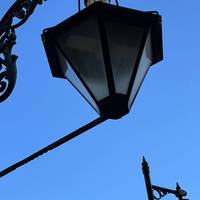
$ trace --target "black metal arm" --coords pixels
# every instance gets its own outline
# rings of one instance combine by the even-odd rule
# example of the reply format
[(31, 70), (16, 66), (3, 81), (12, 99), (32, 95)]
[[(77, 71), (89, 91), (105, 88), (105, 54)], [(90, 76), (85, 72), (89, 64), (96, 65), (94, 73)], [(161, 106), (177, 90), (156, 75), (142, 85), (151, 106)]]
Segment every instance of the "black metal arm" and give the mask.
[(20, 167), (28, 163), (42, 155), (58, 147), (76, 137), (90, 129), (91, 129), (97, 125), (107, 120), (106, 118), (100, 117), (92, 121), (78, 129), (52, 143), (45, 147), (34, 153), (22, 160), (12, 165), (1, 171), (0, 172), (0, 178), (10, 173)]
[[(143, 156), (142, 169), (145, 181), (147, 191), (148, 199), (149, 200), (160, 200), (160, 199), (168, 194), (172, 194), (176, 196), (178, 199), (179, 200), (189, 200), (187, 199), (183, 199), (183, 197), (187, 195), (187, 192), (182, 189), (181, 188), (178, 183), (175, 190), (162, 187), (154, 185), (151, 184), (150, 176), (150, 172), (148, 164), (144, 157)], [(158, 196), (154, 194), (157, 193), (158, 195)]]
[(16, 64), (17, 57), (16, 55), (12, 55), (12, 49), (13, 47), (16, 43), (16, 35), (15, 30), (25, 23), (34, 11), (37, 5), (41, 5), (45, 0), (17, 0), (9, 9), (0, 22), (0, 103), (7, 99), (12, 92), (14, 88), (16, 80), (17, 73)]

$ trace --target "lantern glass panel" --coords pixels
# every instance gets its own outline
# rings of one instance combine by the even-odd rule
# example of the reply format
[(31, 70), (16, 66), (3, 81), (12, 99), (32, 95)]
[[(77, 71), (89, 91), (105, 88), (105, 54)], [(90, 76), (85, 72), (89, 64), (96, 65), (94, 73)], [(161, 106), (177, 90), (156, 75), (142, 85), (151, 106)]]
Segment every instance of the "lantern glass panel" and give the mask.
[(71, 28), (65, 31), (58, 39), (58, 44), (60, 47), (66, 58), (71, 65), (77, 75), (81, 80), (85, 87), (93, 94), (93, 98), (97, 101), (101, 100), (109, 95), (107, 81), (105, 72), (103, 54), (102, 54), (99, 32), (97, 24), (97, 19), (94, 17), (89, 17)]
[(66, 62), (67, 68), (65, 75), (67, 79), (79, 92), (86, 100), (96, 111), (98, 113), (99, 113), (99, 109), (98, 109), (97, 105), (88, 92), (81, 82), (72, 68), (69, 63)]
[(127, 94), (128, 87), (131, 79), (131, 76), (133, 72), (135, 67), (139, 49), (143, 38), (144, 30), (142, 27), (139, 27), (127, 24), (116, 22), (110, 21), (106, 21), (105, 24), (106, 29), (107, 33), (107, 38), (110, 51), (110, 56), (113, 74), (114, 78), (116, 93), (123, 94)]
[(151, 39), (151, 35), (150, 31), (149, 31), (145, 45), (140, 61), (137, 72), (134, 83), (130, 96), (128, 104), (129, 110), (137, 94), (144, 79), (146, 74), (147, 74), (148, 70), (152, 63), (152, 52)]

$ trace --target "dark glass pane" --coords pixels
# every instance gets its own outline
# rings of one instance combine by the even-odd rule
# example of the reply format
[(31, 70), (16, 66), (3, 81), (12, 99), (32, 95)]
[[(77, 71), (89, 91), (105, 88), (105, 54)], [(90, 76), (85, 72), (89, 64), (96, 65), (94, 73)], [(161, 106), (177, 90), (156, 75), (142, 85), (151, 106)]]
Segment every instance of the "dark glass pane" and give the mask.
[(141, 42), (142, 42), (144, 32), (143, 28), (132, 26), (127, 24), (123, 24), (118, 22), (113, 22), (107, 21), (105, 25), (107, 31), (108, 43), (110, 51), (112, 69), (113, 71), (115, 85), (116, 93), (125, 94), (127, 93), (128, 88), (132, 73), (134, 69), (137, 57)]
[(66, 62), (67, 68), (65, 75), (66, 77), (69, 81), (80, 93), (88, 102), (99, 114), (99, 110), (96, 104), (86, 89), (83, 85), (80, 80), (75, 73), (68, 62), (67, 64)]
[(97, 21), (95, 17), (90, 17), (80, 23), (76, 24), (71, 28), (66, 30), (62, 35), (62, 36), (58, 38), (58, 43), (61, 49), (64, 53), (69, 62), (76, 73), (82, 80), (85, 84), (85, 85), (91, 92), (95, 97), (97, 101), (101, 100), (109, 95), (108, 91), (108, 87), (106, 77), (104, 66), (104, 62), (102, 53), (101, 48), (98, 28)]
[(151, 36), (150, 32), (149, 32), (144, 49), (142, 55), (138, 69), (133, 86), (130, 97), (128, 104), (129, 108), (130, 108), (141, 85), (143, 81), (148, 70), (152, 63), (152, 58), (151, 41)]

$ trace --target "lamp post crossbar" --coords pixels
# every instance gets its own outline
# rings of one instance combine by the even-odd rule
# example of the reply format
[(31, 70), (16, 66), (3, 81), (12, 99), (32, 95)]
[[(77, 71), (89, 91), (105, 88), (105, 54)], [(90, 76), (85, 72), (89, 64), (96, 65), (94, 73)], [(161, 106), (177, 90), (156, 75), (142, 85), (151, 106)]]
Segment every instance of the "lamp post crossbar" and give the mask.
[[(151, 184), (150, 173), (149, 167), (147, 162), (143, 156), (142, 169), (145, 181), (146, 188), (147, 192), (148, 200), (159, 200), (163, 198), (165, 196), (169, 194), (172, 194), (178, 198), (178, 200), (189, 200), (184, 198), (187, 194), (187, 192), (182, 189), (181, 188), (177, 182), (176, 188), (175, 190), (167, 188), (154, 185)], [(157, 192), (158, 196), (157, 196), (153, 193)]]
[(90, 129), (103, 122), (107, 120), (106, 118), (100, 117), (96, 119), (83, 126), (76, 130), (52, 143), (45, 147), (34, 153), (22, 160), (12, 165), (1, 171), (0, 172), (0, 178), (10, 173), (20, 167), (28, 163), (42, 155), (58, 147), (76, 137)]

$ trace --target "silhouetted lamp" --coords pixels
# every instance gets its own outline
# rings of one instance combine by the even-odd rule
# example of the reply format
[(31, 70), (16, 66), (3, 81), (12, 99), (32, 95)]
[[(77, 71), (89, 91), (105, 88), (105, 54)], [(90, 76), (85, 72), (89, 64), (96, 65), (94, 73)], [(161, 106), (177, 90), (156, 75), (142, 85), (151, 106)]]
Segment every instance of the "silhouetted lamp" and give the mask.
[(146, 74), (150, 66), (162, 60), (163, 59), (162, 46), (161, 17), (157, 12), (146, 12), (135, 10), (100, 2), (94, 2), (86, 8), (54, 27), (45, 29), (42, 35), (43, 41), (48, 59), (51, 69), (52, 75), (59, 78), (68, 79), (72, 85), (76, 88), (87, 101), (101, 116), (106, 118), (117, 119), (128, 113), (133, 103)]
[[(86, 8), (80, 11), (81, 0), (78, 0), (78, 6), (79, 12), (73, 16), (54, 27), (43, 30), (42, 37), (52, 74), (55, 77), (66, 79), (74, 86), (95, 110), (101, 116), (59, 139), (22, 160), (0, 171), (0, 178), (35, 159), (47, 152), (56, 148), (108, 119), (116, 119), (120, 118), (129, 112), (147, 72), (150, 66), (162, 60), (163, 59), (162, 44), (161, 17), (157, 12), (146, 12), (129, 9), (118, 6), (118, 0), (115, 0), (117, 6), (111, 5), (111, 0), (84, 0)], [(2, 38), (3, 49), (0, 53), (4, 54), (6, 60), (0, 59), (0, 67), (7, 64), (15, 68), (15, 61), (13, 64), (11, 50), (15, 42), (15, 34), (14, 30), (23, 24), (33, 12), (37, 4), (41, 4), (43, 2), (35, 1), (29, 1), (25, 4), (20, 1), (16, 1), (2, 19), (0, 28), (4, 30)], [(14, 88), (12, 76), (11, 87), (8, 86), (8, 90), (0, 96), (0, 102), (6, 99)], [(22, 20), (13, 25), (12, 23), (16, 17)], [(2, 76), (8, 77), (9, 73), (3, 71)]]

